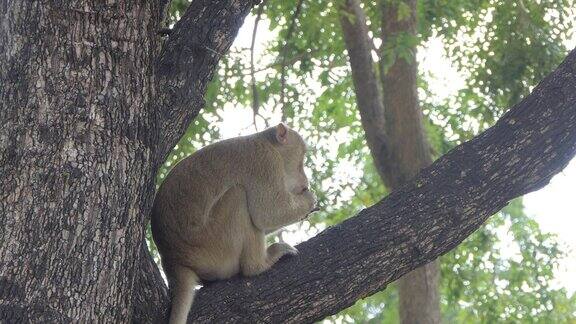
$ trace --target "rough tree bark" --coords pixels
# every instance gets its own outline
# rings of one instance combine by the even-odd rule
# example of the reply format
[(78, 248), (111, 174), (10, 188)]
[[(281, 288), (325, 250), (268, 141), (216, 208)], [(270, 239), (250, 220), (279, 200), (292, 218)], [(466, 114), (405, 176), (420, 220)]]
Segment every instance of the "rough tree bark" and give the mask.
[[(384, 60), (385, 55), (381, 55), (380, 68), (380, 80), (376, 77), (375, 66), (371, 54), (372, 46), (369, 38), (365, 14), (358, 0), (346, 0), (343, 6), (343, 13), (340, 17), (344, 38), (349, 57), (358, 106), (364, 131), (376, 168), (387, 187), (392, 191), (396, 190), (411, 179), (423, 168), (429, 166), (432, 162), (429, 145), (422, 123), (423, 118), (418, 99), (417, 86), (417, 76), (416, 47), (411, 48), (413, 56), (409, 58), (396, 57), (392, 63)], [(439, 262), (435, 260), (411, 272), (399, 280), (400, 309), (399, 310), (401, 322), (405, 324), (420, 323), (440, 323), (439, 286)], [(404, 1), (411, 9), (411, 14), (400, 21), (397, 5), (390, 1), (382, 6), (382, 48), (386, 48), (386, 43), (403, 34), (416, 36), (416, 0)]]
[[(5, 0), (0, 2), (0, 182), (0, 317), (5, 322), (159, 322), (166, 313), (166, 289), (142, 242), (153, 193), (153, 174), (172, 145), (201, 107), (203, 91), (216, 66), (220, 54), (225, 52), (253, 2), (195, 0), (160, 53), (161, 42), (157, 35), (163, 4), (121, 1), (96, 4), (88, 0), (40, 2)], [(300, 256), (283, 260), (268, 273), (252, 279), (236, 279), (207, 286), (200, 291), (191, 316), (201, 322), (268, 321), (309, 322), (337, 312), (360, 298), (381, 290), (389, 282), (456, 246), (488, 217), (514, 197), (543, 186), (576, 152), (576, 53), (571, 53), (565, 63), (494, 127), (472, 141), (456, 149), (421, 173), (414, 183), (393, 193), (385, 200), (299, 246)]]
[(253, 3), (239, 0), (220, 1), (196, 0), (163, 46), (159, 31), (167, 1), (34, 1), (2, 0), (0, 4), (0, 225), (0, 316), (4, 322), (123, 322), (131, 320), (153, 322), (164, 315), (167, 304), (166, 289), (143, 243), (145, 229), (154, 193), (154, 176), (159, 165), (201, 107), (203, 94), (222, 53), (226, 52)]

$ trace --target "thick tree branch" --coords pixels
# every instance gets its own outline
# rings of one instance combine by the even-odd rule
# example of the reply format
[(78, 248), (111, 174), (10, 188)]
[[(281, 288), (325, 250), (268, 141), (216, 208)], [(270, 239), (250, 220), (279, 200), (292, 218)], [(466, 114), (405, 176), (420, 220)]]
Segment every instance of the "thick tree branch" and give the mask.
[(194, 304), (190, 319), (196, 322), (288, 322), (295, 323), (312, 322), (352, 305), (356, 300), (373, 294), (404, 274), (451, 250), (478, 228), (490, 216), (502, 208), (512, 199), (542, 187), (557, 173), (563, 169), (576, 152), (576, 51), (572, 51), (565, 61), (526, 98), (505, 114), (497, 124), (472, 140), (457, 147), (420, 173), (412, 183), (399, 189), (380, 202), (339, 225), (328, 229), (311, 239), (299, 245), (300, 256), (283, 259), (268, 272), (256, 278), (237, 278), (227, 281), (214, 283), (200, 290)]
[(222, 55), (226, 53), (231, 45), (245, 17), (253, 6), (260, 1), (234, 0), (195, 0), (190, 5), (181, 20), (177, 23), (165, 44), (155, 67), (155, 73), (157, 80), (156, 97), (151, 106), (156, 112), (156, 125), (159, 131), (158, 146), (156, 159), (160, 164), (184, 132), (189, 123), (204, 105), (203, 96)]

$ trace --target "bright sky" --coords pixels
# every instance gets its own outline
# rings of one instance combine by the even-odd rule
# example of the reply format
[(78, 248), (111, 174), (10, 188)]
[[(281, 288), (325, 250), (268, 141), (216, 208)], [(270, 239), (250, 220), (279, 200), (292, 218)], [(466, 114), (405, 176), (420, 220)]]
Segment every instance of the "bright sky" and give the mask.
[(538, 191), (526, 195), (524, 201), (527, 214), (533, 217), (540, 225), (543, 231), (557, 234), (559, 243), (565, 243), (568, 254), (562, 261), (556, 274), (557, 278), (556, 284), (565, 287), (568, 291), (572, 293), (576, 292), (576, 206), (573, 205), (576, 191), (576, 159), (573, 159), (569, 165), (559, 174), (555, 176), (549, 185)]
[[(568, 255), (561, 262), (556, 272), (556, 278), (554, 285), (565, 288), (573, 294), (576, 290), (576, 230), (576, 207), (573, 200), (576, 192), (576, 160), (573, 160), (566, 169), (555, 177), (548, 186), (538, 191), (526, 195), (524, 201), (527, 214), (533, 217), (540, 225), (544, 232), (555, 233), (559, 242), (563, 244)], [(424, 47), (419, 49), (418, 57), (421, 70), (432, 74), (436, 80), (430, 86), (430, 90), (440, 97), (451, 95), (464, 85), (463, 79), (443, 55), (441, 39), (433, 39)], [(227, 138), (253, 132), (252, 124), (252, 113), (250, 109), (234, 107), (225, 107), (223, 115), (224, 119), (220, 127), (223, 137)], [(254, 20), (253, 17), (248, 17), (234, 44), (234, 47), (249, 48)], [(258, 40), (256, 47), (256, 58), (262, 53), (263, 43), (272, 39), (274, 35), (267, 30), (268, 24), (264, 21), (260, 21)], [(576, 38), (567, 42), (567, 47), (572, 48), (576, 46)], [(291, 237), (287, 241), (301, 241), (303, 237)], [(280, 121), (277, 115), (270, 120), (270, 124)], [(263, 66), (268, 63), (257, 62)]]

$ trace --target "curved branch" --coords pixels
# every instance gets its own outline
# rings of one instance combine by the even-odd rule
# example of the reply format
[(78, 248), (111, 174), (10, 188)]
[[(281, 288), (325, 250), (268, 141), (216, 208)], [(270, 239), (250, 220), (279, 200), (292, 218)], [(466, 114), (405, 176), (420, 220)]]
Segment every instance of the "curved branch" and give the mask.
[(339, 225), (330, 228), (298, 246), (299, 256), (284, 259), (266, 273), (255, 278), (237, 278), (208, 285), (199, 291), (189, 319), (198, 322), (224, 323), (229, 322), (270, 322), (305, 323), (321, 319), (351, 305), (357, 300), (383, 289), (395, 279), (451, 250), (482, 225), (487, 218), (505, 206), (511, 199), (543, 187), (554, 175), (564, 168), (576, 152), (576, 51), (572, 51), (563, 63), (537, 86), (531, 94), (502, 117), (497, 124), (472, 140), (457, 147), (420, 173), (412, 183), (399, 189), (380, 202)]
[[(372, 58), (368, 27), (364, 10), (360, 7), (360, 0), (347, 0), (342, 3), (339, 13), (339, 18), (342, 29), (342, 33), (348, 54), (351, 68), (352, 79), (356, 96), (357, 108), (361, 117), (360, 120), (365, 133), (366, 142), (373, 158), (377, 165), (389, 165), (383, 161), (390, 155), (390, 141), (386, 131), (385, 110), (381, 87), (375, 70), (375, 66)], [(390, 182), (382, 168), (376, 169), (386, 184), (390, 187)]]
[(165, 157), (185, 131), (190, 122), (204, 105), (203, 97), (217, 67), (221, 56), (228, 51), (245, 17), (258, 1), (234, 0), (195, 0), (190, 5), (180, 21), (176, 24), (164, 46), (155, 66), (156, 90), (156, 96), (152, 102), (151, 107), (155, 113), (159, 136), (157, 140), (158, 147), (155, 160), (159, 163), (163, 162)]

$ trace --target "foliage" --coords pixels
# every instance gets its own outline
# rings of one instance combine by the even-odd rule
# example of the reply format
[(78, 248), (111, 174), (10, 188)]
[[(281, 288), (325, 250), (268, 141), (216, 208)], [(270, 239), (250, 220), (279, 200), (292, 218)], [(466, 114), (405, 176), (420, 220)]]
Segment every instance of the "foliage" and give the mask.
[[(574, 13), (574, 0), (469, 0), (465, 1), (423, 0), (418, 2), (419, 33), (417, 39), (407, 37), (390, 40), (380, 40), (381, 7), (392, 0), (363, 2), (375, 47), (383, 46), (386, 63), (408, 54), (401, 50), (411, 43), (423, 44), (432, 39), (440, 39), (444, 45), (445, 55), (464, 79), (464, 87), (443, 98), (429, 89), (435, 78), (422, 72), (419, 85), (428, 135), (437, 156), (488, 127), (509, 107), (516, 103), (567, 54), (562, 42), (571, 36)], [(281, 113), (292, 126), (304, 135), (313, 149), (306, 163), (323, 209), (310, 220), (314, 225), (327, 226), (335, 224), (380, 200), (387, 192), (374, 168), (355, 106), (355, 99), (348, 62), (339, 22), (339, 1), (303, 1), (299, 16), (294, 17), (299, 0), (267, 0), (261, 21), (268, 21), (273, 40), (260, 45), (266, 47), (257, 61), (255, 78), (259, 112)], [(487, 323), (506, 322), (570, 323), (576, 320), (576, 296), (568, 297), (564, 290), (550, 288), (554, 268), (562, 253), (553, 236), (541, 232), (537, 224), (523, 213), (521, 200), (516, 200), (490, 220), (456, 249), (442, 257), (442, 310), (445, 322)], [(236, 46), (222, 61), (221, 67), (206, 95), (206, 107), (194, 121), (159, 172), (159, 182), (175, 163), (198, 148), (220, 138), (219, 124), (224, 107), (250, 107), (255, 97), (251, 88), (249, 48)], [(398, 323), (396, 289), (388, 289), (364, 300), (325, 321), (384, 323)], [(187, 5), (187, 0), (173, 1), (170, 11), (172, 22), (176, 21)], [(398, 15), (407, 16), (406, 7), (401, 0), (393, 0), (399, 4)], [(504, 253), (503, 244), (515, 247), (516, 254)], [(288, 104), (283, 108), (280, 95), (283, 90)], [(287, 33), (292, 20), (296, 23), (293, 32)], [(286, 73), (284, 90), (281, 74), (284, 68)]]
[(470, 323), (523, 322), (548, 323), (569, 323), (574, 320), (574, 308), (576, 296), (569, 298), (563, 289), (556, 289), (550, 286), (554, 268), (562, 254), (558, 245), (550, 234), (545, 234), (540, 231), (536, 222), (523, 214), (521, 200), (515, 200), (501, 212), (491, 218), (481, 231), (477, 231), (460, 246), (442, 258), (442, 270), (443, 284), (442, 291), (444, 316), (447, 322)]

